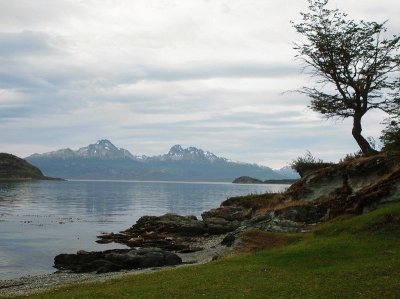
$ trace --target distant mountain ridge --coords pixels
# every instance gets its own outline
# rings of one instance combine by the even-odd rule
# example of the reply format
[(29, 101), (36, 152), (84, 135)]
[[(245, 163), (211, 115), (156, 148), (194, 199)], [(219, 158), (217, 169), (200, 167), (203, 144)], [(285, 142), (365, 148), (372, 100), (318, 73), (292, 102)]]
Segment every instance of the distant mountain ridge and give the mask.
[(212, 153), (208, 151), (204, 151), (195, 147), (189, 147), (185, 149), (180, 145), (177, 144), (171, 147), (168, 153), (163, 155), (150, 157), (145, 156), (141, 159), (167, 161), (180, 161), (184, 160), (189, 161), (200, 161), (212, 163), (217, 161), (221, 162), (225, 162), (229, 161), (225, 158), (219, 157)]
[(283, 179), (287, 178), (268, 167), (259, 165), (232, 161), (195, 147), (184, 148), (178, 144), (171, 147), (168, 153), (156, 156), (136, 156), (127, 150), (117, 147), (108, 140), (104, 139), (75, 151), (68, 148), (41, 154), (34, 154), (26, 158), (27, 161), (38, 167), (47, 175), (73, 179), (113, 179), (136, 180), (157, 180), (180, 181), (221, 181), (230, 182), (235, 178), (242, 175), (260, 178), (264, 180), (271, 179)]
[(108, 140), (104, 139), (98, 141), (94, 144), (91, 144), (85, 147), (80, 148), (76, 151), (71, 150), (70, 148), (62, 149), (42, 154), (34, 154), (28, 158), (44, 157), (51, 158), (59, 158), (64, 159), (80, 157), (85, 158), (109, 158), (113, 159), (124, 158), (128, 158), (135, 159), (136, 157), (131, 154), (128, 150), (122, 148), (118, 148)]

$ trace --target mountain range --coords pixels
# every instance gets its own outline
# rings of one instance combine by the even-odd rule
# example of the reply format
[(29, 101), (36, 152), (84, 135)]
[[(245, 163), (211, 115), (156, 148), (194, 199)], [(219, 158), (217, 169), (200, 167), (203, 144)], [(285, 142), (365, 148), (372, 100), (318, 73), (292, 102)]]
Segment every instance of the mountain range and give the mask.
[(117, 147), (108, 140), (104, 139), (77, 150), (68, 149), (62, 149), (42, 154), (34, 154), (24, 159), (41, 169), (45, 175), (73, 179), (97, 179), (142, 180), (181, 181), (214, 181), (229, 182), (240, 176), (246, 176), (255, 177), (263, 180), (276, 179), (297, 178), (296, 174), (285, 171), (282, 174), (268, 167), (259, 165), (232, 161), (195, 147), (183, 148), (179, 145), (173, 145), (167, 154), (155, 156), (137, 156), (125, 149)]

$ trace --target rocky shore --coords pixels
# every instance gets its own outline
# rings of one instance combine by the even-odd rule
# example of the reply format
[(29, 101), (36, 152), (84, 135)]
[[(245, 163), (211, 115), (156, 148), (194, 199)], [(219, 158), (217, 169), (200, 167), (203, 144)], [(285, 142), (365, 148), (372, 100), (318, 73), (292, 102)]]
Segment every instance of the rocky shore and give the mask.
[(76, 273), (66, 270), (61, 270), (51, 274), (25, 276), (19, 278), (7, 280), (0, 280), (0, 297), (8, 297), (31, 294), (39, 292), (59, 286), (71, 284), (92, 282), (101, 281), (128, 275), (135, 275), (164, 269), (166, 270), (178, 267), (182, 267), (206, 263), (230, 253), (233, 249), (220, 245), (223, 236), (211, 236), (205, 239), (199, 240), (194, 245), (205, 249), (199, 251), (184, 253), (176, 253), (182, 260), (181, 265), (160, 267), (153, 267), (144, 269), (124, 270), (116, 272), (98, 273), (94, 272), (82, 273)]
[[(193, 216), (183, 216), (171, 213), (160, 216), (143, 216), (130, 229), (117, 233), (106, 233), (99, 236), (98, 243), (120, 243), (126, 245), (131, 249), (117, 249), (100, 252), (89, 252), (81, 250), (74, 254), (61, 254), (56, 256), (54, 267), (60, 270), (69, 270), (76, 273), (93, 272), (99, 273), (167, 266), (173, 266), (187, 263), (178, 254), (182, 255), (204, 251), (209, 241), (220, 237), (239, 228), (243, 222), (250, 219), (252, 215), (252, 209), (238, 206), (227, 205), (202, 213), (202, 221)], [(190, 263), (195, 263), (199, 260), (194, 260)]]
[(299, 233), (308, 231), (317, 224), (345, 214), (360, 214), (387, 203), (400, 200), (400, 157), (380, 155), (350, 161), (317, 169), (305, 175), (282, 194), (262, 194), (228, 198), (217, 208), (203, 213), (200, 221), (194, 216), (183, 216), (175, 214), (167, 214), (160, 216), (143, 216), (131, 227), (119, 233), (106, 233), (99, 236), (98, 243), (109, 243), (114, 242), (126, 245), (132, 249), (100, 252), (90, 252), (80, 251), (73, 255), (60, 255), (55, 258), (55, 267), (63, 271), (48, 275), (35, 276), (0, 282), (0, 296), (13, 295), (37, 291), (63, 284), (96, 280), (157, 269), (161, 267), (175, 267), (208, 262), (226, 255), (246, 245), (242, 237), (247, 232), (258, 230), (264, 232)]

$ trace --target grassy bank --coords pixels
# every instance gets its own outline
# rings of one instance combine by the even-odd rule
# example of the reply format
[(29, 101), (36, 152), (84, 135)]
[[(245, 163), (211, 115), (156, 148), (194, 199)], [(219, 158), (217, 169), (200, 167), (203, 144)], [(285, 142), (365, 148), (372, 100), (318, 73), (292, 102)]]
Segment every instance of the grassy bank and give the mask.
[[(277, 246), (256, 253), (244, 254), (203, 265), (186, 267), (170, 270), (163, 270), (147, 274), (129, 276), (104, 282), (66, 286), (40, 294), (22, 298), (400, 298), (400, 204), (394, 204), (364, 215), (337, 221), (319, 226), (314, 231), (295, 238), (285, 236), (283, 239), (291, 242), (276, 242)], [(258, 238), (264, 234), (266, 238), (272, 237), (259, 231)], [(275, 234), (272, 239), (279, 239)]]

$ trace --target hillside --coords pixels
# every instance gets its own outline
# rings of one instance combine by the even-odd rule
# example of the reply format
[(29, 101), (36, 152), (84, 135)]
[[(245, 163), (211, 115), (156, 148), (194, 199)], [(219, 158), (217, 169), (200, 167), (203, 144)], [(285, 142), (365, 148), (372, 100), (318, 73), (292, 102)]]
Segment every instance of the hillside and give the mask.
[(128, 150), (116, 147), (108, 140), (99, 140), (98, 142), (79, 149), (75, 151), (68, 148), (42, 154), (34, 154), (25, 159), (38, 167), (47, 175), (75, 179), (108, 179), (141, 180), (182, 181), (215, 181), (230, 182), (236, 177), (245, 175), (264, 179), (285, 179), (283, 175), (274, 172), (271, 168), (254, 164), (235, 162), (195, 147), (183, 148), (179, 145), (172, 146), (168, 153), (156, 156), (140, 156), (132, 154)]
[(34, 166), (22, 159), (16, 156), (10, 154), (4, 153), (0, 153), (0, 180), (11, 179), (49, 179), (48, 177), (44, 176), (42, 172), (38, 168)]

